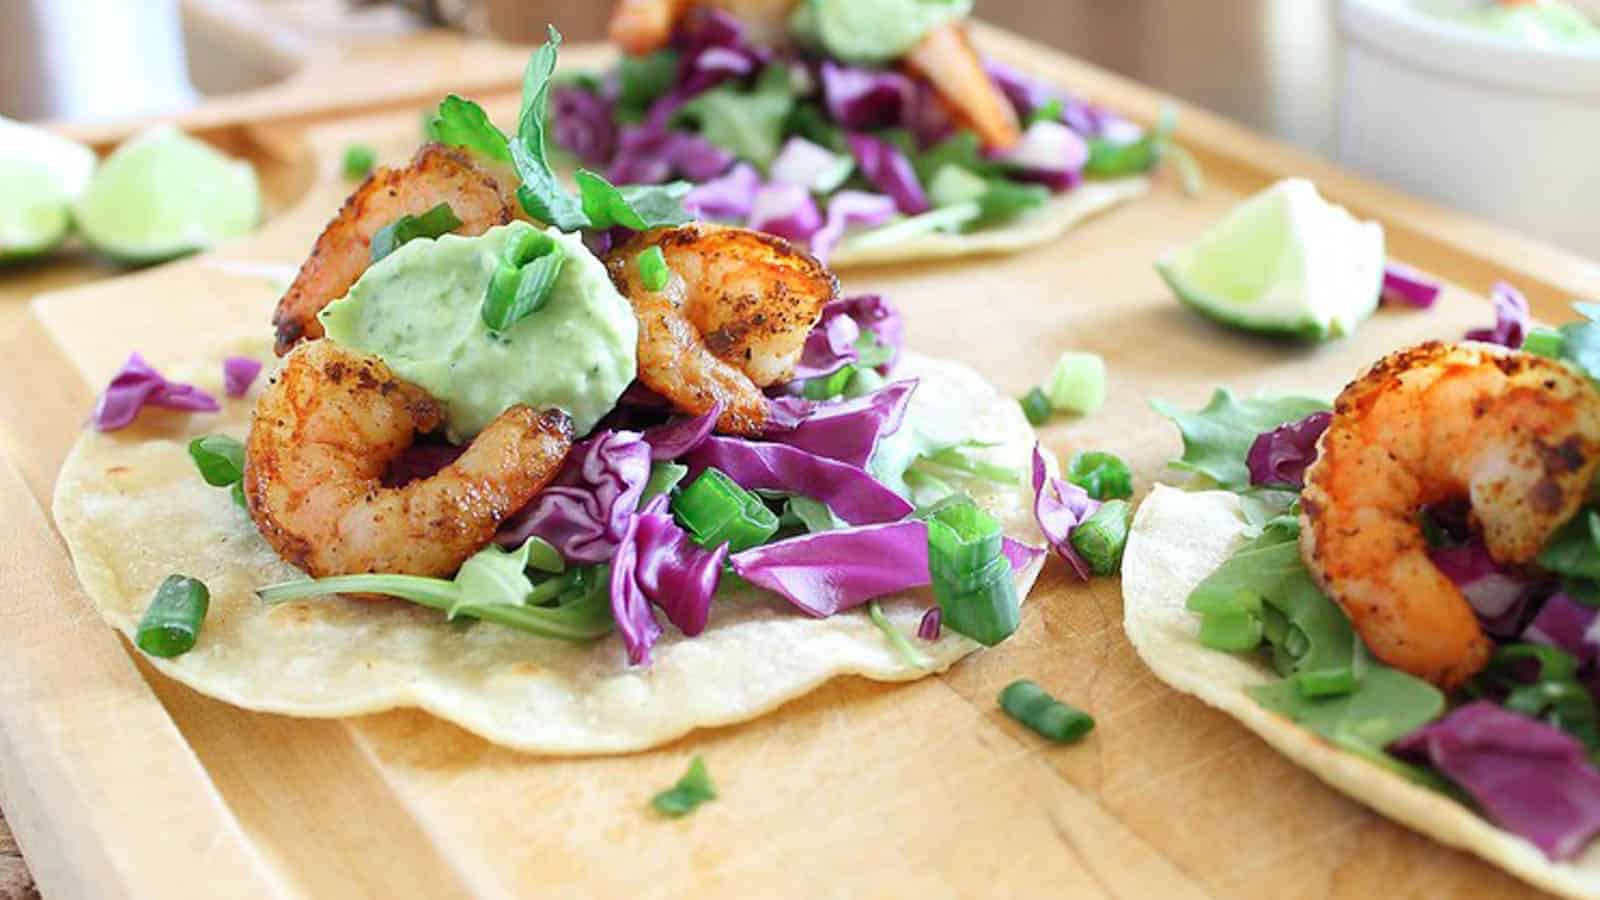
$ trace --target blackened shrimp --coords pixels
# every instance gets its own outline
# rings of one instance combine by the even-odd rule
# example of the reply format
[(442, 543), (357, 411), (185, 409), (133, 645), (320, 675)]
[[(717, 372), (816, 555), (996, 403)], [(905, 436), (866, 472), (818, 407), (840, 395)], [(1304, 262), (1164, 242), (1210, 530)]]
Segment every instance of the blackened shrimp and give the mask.
[(246, 448), (244, 487), (249, 511), (259, 530), (282, 558), (316, 577), (374, 572), (446, 577), (489, 542), (504, 519), (521, 508), (555, 476), (572, 444), (571, 423), (561, 411), (541, 412), (519, 405), (504, 412), (473, 440), (461, 456), (435, 474), (397, 487), (385, 487), (381, 480), (389, 464), (411, 446), (417, 434), (437, 430), (443, 423), (442, 407), (425, 391), (396, 377), (382, 361), (321, 339), (301, 345), (289, 355), (280, 374), (258, 399)]
[(1512, 566), (1532, 563), (1553, 532), (1578, 512), (1600, 461), (1600, 395), (1585, 376), (1552, 360), (1482, 344), (1445, 344), (1432, 342), (1391, 354), (1341, 393), (1302, 492), (1301, 553), (1312, 575), (1345, 612), (1368, 648), (1383, 662), (1448, 689), (1459, 685), (1485, 665), (1492, 649), (1463, 593), (1431, 560), (1418, 516), (1425, 506), (1462, 498), (1470, 503), (1473, 520), (1495, 562)]
[(370, 264), (370, 242), (377, 232), (403, 215), (419, 215), (445, 203), (462, 223), (454, 233), (476, 236), (495, 226), (510, 222), (515, 213), (508, 191), (516, 185), (503, 186), (463, 151), (436, 144), (424, 146), (405, 169), (378, 169), (351, 194), (335, 218), (324, 228), (298, 275), (279, 302), (273, 316), (277, 354), (284, 355), (299, 341), (319, 338), (325, 333), (316, 315), (329, 303), (345, 294)]
[[(763, 389), (788, 379), (824, 306), (836, 296), (836, 280), (817, 260), (778, 238), (741, 228), (692, 224), (641, 233), (612, 251), (606, 261), (614, 284), (633, 306), (639, 325), (638, 351), (639, 381), (685, 412), (702, 415), (720, 402), (725, 407), (717, 427), (725, 433), (761, 434), (770, 406)], [(650, 247), (660, 247), (671, 273), (663, 290), (645, 289), (639, 271), (639, 256)]]

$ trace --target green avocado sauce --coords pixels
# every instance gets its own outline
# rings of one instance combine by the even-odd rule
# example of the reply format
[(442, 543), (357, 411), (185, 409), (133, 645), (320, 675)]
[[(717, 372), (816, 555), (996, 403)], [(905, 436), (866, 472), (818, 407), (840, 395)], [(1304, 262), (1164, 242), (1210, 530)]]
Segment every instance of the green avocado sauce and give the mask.
[(426, 389), (445, 406), (449, 437), (457, 442), (471, 439), (507, 408), (519, 404), (566, 411), (579, 435), (588, 432), (614, 405), (636, 374), (637, 325), (630, 305), (615, 289), (604, 266), (575, 235), (548, 230), (567, 257), (546, 305), (496, 335), (483, 323), (482, 306), (489, 283), (509, 245), (536, 228), (524, 222), (513, 222), (476, 237), (451, 235), (408, 242), (365, 272), (345, 297), (331, 303), (319, 316), (330, 340), (381, 357), (397, 375)]
[(887, 63), (904, 55), (916, 46), (928, 32), (949, 22), (966, 18), (972, 12), (973, 0), (806, 0), (792, 12), (789, 24), (791, 32), (804, 45), (820, 49), (835, 60), (860, 65), (875, 65)]

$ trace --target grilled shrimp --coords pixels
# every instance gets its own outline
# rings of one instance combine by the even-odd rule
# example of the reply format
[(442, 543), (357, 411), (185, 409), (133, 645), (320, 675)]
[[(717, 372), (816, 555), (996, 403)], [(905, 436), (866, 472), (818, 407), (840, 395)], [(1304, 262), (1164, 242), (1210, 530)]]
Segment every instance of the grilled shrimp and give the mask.
[(1301, 553), (1312, 575), (1347, 615), (1369, 649), (1383, 662), (1450, 690), (1484, 667), (1492, 648), (1462, 592), (1431, 561), (1418, 517), (1423, 506), (1465, 497), (1491, 557), (1504, 566), (1531, 563), (1554, 531), (1577, 512), (1600, 462), (1600, 394), (1583, 375), (1553, 361), (1484, 344), (1427, 343), (1389, 355), (1341, 393), (1302, 492)]
[[(1012, 148), (1020, 139), (1020, 126), (1014, 108), (986, 72), (961, 23), (953, 22), (930, 31), (902, 61), (907, 69), (928, 81), (958, 120), (974, 130), (988, 148), (999, 150)], [(618, 0), (609, 23), (609, 38), (629, 54), (642, 55), (666, 46), (678, 21), (693, 7), (716, 7), (729, 12), (746, 25), (755, 41), (772, 44), (784, 39), (788, 16), (798, 0)]]
[(373, 572), (446, 577), (490, 541), (503, 519), (522, 507), (556, 475), (572, 443), (571, 423), (560, 411), (541, 413), (522, 405), (507, 410), (482, 431), (458, 459), (430, 477), (397, 487), (384, 487), (381, 480), (387, 466), (413, 443), (416, 433), (434, 431), (443, 424), (442, 408), (427, 392), (396, 377), (382, 361), (321, 339), (303, 344), (290, 354), (277, 378), (258, 399), (246, 448), (244, 487), (248, 508), (257, 528), (282, 558), (316, 577)]
[(402, 215), (424, 213), (441, 203), (447, 203), (461, 223), (455, 233), (474, 236), (511, 221), (515, 209), (506, 191), (516, 188), (514, 184), (503, 186), (462, 151), (432, 143), (419, 150), (408, 168), (377, 170), (358, 187), (316, 241), (310, 255), (275, 310), (276, 352), (284, 356), (299, 340), (320, 338), (324, 331), (316, 316), (327, 304), (344, 295), (370, 264), (371, 237)]
[[(717, 427), (726, 433), (760, 434), (770, 403), (761, 389), (787, 380), (799, 358), (807, 336), (838, 289), (834, 277), (817, 261), (781, 239), (746, 229), (702, 224), (691, 224), (641, 233), (608, 254), (607, 267), (619, 291), (632, 303), (639, 325), (638, 356), (640, 381), (684, 412), (702, 415), (720, 401), (725, 406)], [(672, 274), (662, 291), (647, 291), (639, 277), (638, 256), (650, 246), (660, 246)]]

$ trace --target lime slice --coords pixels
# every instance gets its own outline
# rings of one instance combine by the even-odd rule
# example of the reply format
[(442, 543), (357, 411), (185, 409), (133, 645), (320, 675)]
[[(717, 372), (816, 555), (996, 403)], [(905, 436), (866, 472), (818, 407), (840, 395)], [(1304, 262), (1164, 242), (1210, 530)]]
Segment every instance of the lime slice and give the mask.
[(1157, 263), (1158, 271), (1182, 301), (1220, 323), (1249, 331), (1319, 340), (1348, 334), (1378, 306), (1385, 260), (1382, 226), (1353, 218), (1346, 210), (1323, 200), (1309, 181), (1288, 178), (1237, 206), (1194, 244)]
[(121, 261), (138, 264), (164, 261), (252, 231), (259, 218), (261, 201), (255, 173), (249, 164), (231, 158), (169, 126), (148, 130), (117, 149), (101, 165), (74, 209), (83, 236), (97, 249)]
[(0, 117), (0, 199), (0, 262), (28, 259), (48, 252), (61, 243), (70, 231), (71, 220), (69, 211), (72, 202), (83, 190), (96, 164), (95, 154), (87, 147), (47, 131)]

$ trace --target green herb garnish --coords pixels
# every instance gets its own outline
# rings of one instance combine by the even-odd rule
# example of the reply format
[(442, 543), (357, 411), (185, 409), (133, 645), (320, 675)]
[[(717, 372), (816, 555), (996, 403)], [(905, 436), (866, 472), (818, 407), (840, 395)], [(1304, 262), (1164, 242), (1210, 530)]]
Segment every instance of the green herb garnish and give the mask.
[(1181, 410), (1160, 400), (1150, 402), (1156, 411), (1174, 422), (1183, 435), (1184, 451), (1182, 458), (1171, 463), (1172, 467), (1209, 478), (1217, 487), (1237, 491), (1249, 488), (1251, 483), (1246, 460), (1250, 446), (1261, 433), (1331, 407), (1324, 401), (1298, 396), (1262, 396), (1239, 401), (1227, 390), (1218, 388), (1204, 408), (1196, 411)]
[(485, 111), (476, 102), (451, 94), (441, 102), (436, 112), (426, 120), (424, 132), (429, 140), (449, 146), (464, 148), (488, 159), (505, 162), (511, 159), (507, 136), (490, 121)]
[(1072, 456), (1067, 469), (1067, 480), (1084, 489), (1095, 500), (1128, 499), (1133, 495), (1132, 474), (1126, 462), (1114, 454), (1100, 451), (1078, 451)]
[(447, 203), (441, 203), (421, 215), (403, 215), (377, 232), (370, 242), (371, 262), (375, 264), (409, 242), (419, 238), (435, 239), (460, 227), (462, 223)]
[(243, 490), (243, 476), (245, 449), (241, 442), (228, 435), (206, 435), (192, 440), (188, 446), (188, 451), (204, 481), (210, 486), (231, 488), (235, 503), (242, 508), (246, 506)]
[(162, 582), (141, 618), (137, 628), (135, 642), (139, 648), (149, 655), (162, 658), (171, 658), (184, 654), (193, 648), (198, 638), (209, 604), (209, 592), (205, 584), (191, 577), (175, 574), (169, 576)]
[(641, 281), (647, 291), (658, 292), (666, 288), (672, 274), (660, 246), (654, 245), (640, 253), (637, 260)]
[(366, 177), (371, 172), (375, 165), (377, 156), (376, 152), (371, 146), (363, 144), (350, 144), (345, 149), (342, 161), (342, 171), (345, 178), (349, 180), (358, 180)]
[(687, 771), (672, 787), (656, 795), (651, 802), (655, 809), (664, 815), (672, 817), (681, 817), (693, 811), (702, 804), (716, 798), (717, 794), (702, 757), (697, 755), (693, 758)]
[(1018, 680), (1008, 685), (999, 695), (999, 705), (1010, 717), (1049, 740), (1059, 743), (1072, 743), (1087, 735), (1095, 725), (1094, 719), (1086, 713), (1056, 699), (1032, 680)]

